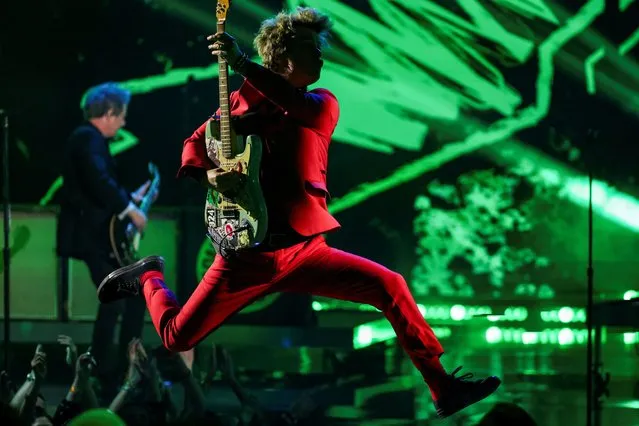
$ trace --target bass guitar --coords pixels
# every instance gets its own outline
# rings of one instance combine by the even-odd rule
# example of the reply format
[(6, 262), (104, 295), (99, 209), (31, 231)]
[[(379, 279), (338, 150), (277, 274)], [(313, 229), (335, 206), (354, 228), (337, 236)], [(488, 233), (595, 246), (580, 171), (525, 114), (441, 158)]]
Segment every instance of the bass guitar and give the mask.
[[(137, 228), (127, 216), (121, 220), (115, 214), (111, 219), (109, 227), (109, 239), (113, 256), (121, 267), (132, 264), (139, 259), (138, 252), (142, 235)], [(160, 182), (160, 175), (157, 167), (153, 163), (149, 163), (148, 170), (151, 177), (151, 182), (149, 187), (141, 201), (138, 207), (141, 211), (147, 214), (154, 201), (155, 194), (159, 188)]]

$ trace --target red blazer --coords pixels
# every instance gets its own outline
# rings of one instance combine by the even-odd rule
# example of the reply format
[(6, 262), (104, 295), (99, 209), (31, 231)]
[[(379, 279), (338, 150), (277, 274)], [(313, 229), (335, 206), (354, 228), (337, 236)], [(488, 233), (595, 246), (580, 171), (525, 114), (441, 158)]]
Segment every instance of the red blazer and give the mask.
[[(261, 137), (264, 145), (261, 167), (261, 184), (269, 214), (269, 231), (273, 233), (284, 233), (291, 229), (304, 236), (311, 236), (338, 229), (340, 225), (327, 210), (328, 193), (326, 182), (328, 150), (339, 115), (338, 101), (332, 93), (325, 89), (316, 89), (309, 91), (294, 88), (280, 76), (255, 63), (250, 63), (244, 75), (245, 81), (238, 91), (232, 92), (230, 96), (231, 115), (236, 132), (243, 135), (256, 134)], [(198, 174), (215, 166), (205, 153), (205, 122), (184, 142), (181, 167), (178, 173), (178, 177)]]

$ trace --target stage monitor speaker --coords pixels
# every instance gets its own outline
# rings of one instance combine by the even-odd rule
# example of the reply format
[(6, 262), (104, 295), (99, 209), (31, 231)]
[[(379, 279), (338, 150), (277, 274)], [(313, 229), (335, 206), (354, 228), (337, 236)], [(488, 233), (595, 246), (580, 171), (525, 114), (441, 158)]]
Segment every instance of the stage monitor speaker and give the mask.
[[(150, 213), (149, 222), (140, 246), (140, 255), (145, 256), (153, 254), (163, 256), (166, 262), (165, 275), (168, 287), (176, 292), (177, 280), (177, 269), (178, 231), (177, 222), (169, 215)], [(96, 288), (92, 281), (87, 267), (82, 261), (71, 259), (69, 263), (69, 320), (90, 321), (95, 320), (98, 304), (96, 293)], [(147, 311), (146, 320), (151, 321)]]
[[(58, 261), (55, 251), (56, 239), (56, 214), (50, 211), (34, 212), (22, 212), (14, 210), (11, 216), (10, 245), (11, 251), (10, 310), (12, 319), (57, 320), (57, 297)], [(4, 264), (0, 262), (0, 276), (4, 274)], [(0, 307), (4, 302), (4, 294), (0, 291)], [(4, 313), (0, 311), (0, 318), (4, 318)]]

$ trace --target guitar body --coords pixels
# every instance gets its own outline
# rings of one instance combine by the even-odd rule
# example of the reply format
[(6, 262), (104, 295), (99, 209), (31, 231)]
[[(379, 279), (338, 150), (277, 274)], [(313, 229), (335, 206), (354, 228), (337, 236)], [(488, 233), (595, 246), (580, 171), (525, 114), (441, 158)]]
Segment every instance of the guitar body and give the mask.
[(259, 136), (253, 135), (248, 136), (246, 143), (242, 152), (229, 157), (225, 157), (220, 143), (210, 136), (211, 132), (210, 125), (207, 129), (207, 148), (209, 152), (213, 151), (220, 164), (220, 168), (227, 170), (235, 170), (247, 176), (245, 182), (235, 194), (228, 194), (224, 195), (209, 189), (207, 196), (205, 211), (205, 220), (208, 233), (218, 253), (228, 254), (259, 245), (265, 238), (267, 230), (268, 214), (259, 179), (263, 145)]
[[(219, 164), (219, 168), (228, 171), (234, 170), (243, 174), (246, 178), (241, 187), (232, 193), (219, 193), (211, 189), (208, 190), (205, 208), (205, 219), (208, 235), (218, 253), (224, 256), (232, 255), (239, 251), (257, 246), (263, 241), (266, 235), (268, 219), (266, 205), (259, 179), (263, 143), (257, 135), (249, 135), (245, 143), (239, 142), (232, 130), (230, 115), (228, 75), (228, 65), (225, 59), (218, 57), (219, 76), (218, 80), (220, 109), (219, 122), (219, 133), (216, 121), (209, 121), (205, 135), (207, 154), (213, 163)], [(224, 33), (226, 18), (230, 5), (230, 0), (217, 0), (216, 12), (218, 33)]]
[(111, 246), (112, 256), (118, 263), (121, 267), (129, 265), (140, 259), (137, 252), (139, 246), (140, 234), (127, 216), (122, 221), (115, 214), (111, 219), (109, 227), (109, 238)]
[[(140, 259), (138, 252), (142, 235), (131, 221), (127, 215), (121, 221), (116, 214), (110, 219), (109, 230), (109, 240), (111, 248), (111, 257), (115, 259), (121, 267), (129, 265)], [(146, 214), (147, 214), (154, 200), (154, 197), (159, 188), (160, 182), (160, 177), (158, 169), (153, 163), (149, 163), (148, 167), (150, 175), (152, 176), (151, 182), (145, 196), (142, 199), (138, 208)]]

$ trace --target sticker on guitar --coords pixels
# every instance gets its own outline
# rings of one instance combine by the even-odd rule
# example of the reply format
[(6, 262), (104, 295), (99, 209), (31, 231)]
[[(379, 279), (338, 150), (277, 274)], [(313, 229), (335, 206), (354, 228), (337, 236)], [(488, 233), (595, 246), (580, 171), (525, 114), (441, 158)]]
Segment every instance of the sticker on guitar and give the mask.
[[(208, 157), (222, 169), (235, 171), (244, 174), (247, 178), (238, 189), (232, 192), (220, 193), (209, 187), (206, 199), (205, 210), (205, 220), (208, 235), (218, 253), (227, 255), (240, 250), (256, 246), (263, 240), (266, 232), (267, 214), (264, 199), (259, 181), (259, 176), (262, 144), (258, 136), (250, 135), (245, 144), (235, 140), (235, 148), (230, 154), (222, 141), (212, 135), (218, 136), (219, 124), (212, 119), (207, 127), (206, 146)], [(232, 154), (239, 151), (239, 154)]]

